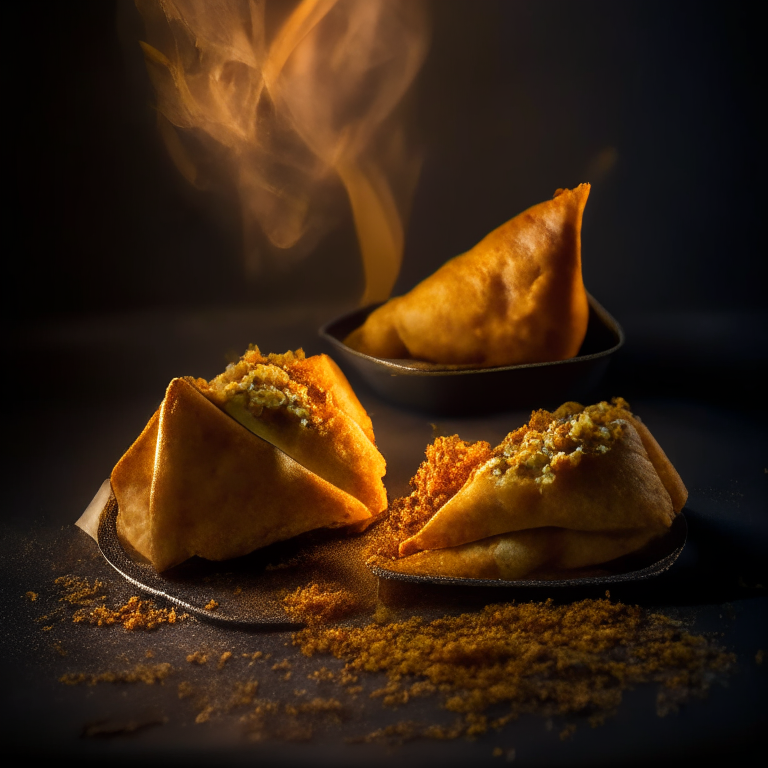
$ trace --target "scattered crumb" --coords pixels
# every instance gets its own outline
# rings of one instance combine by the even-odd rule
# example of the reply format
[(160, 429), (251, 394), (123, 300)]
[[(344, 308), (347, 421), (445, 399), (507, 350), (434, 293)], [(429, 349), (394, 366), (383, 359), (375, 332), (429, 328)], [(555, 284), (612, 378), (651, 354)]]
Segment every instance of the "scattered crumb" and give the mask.
[(32, 602), (36, 601), (38, 598), (38, 594), (32, 591), (27, 591), (25, 594), (26, 599), (27, 599)]
[(576, 732), (576, 725), (572, 723), (568, 723), (559, 734), (559, 738), (562, 742), (568, 739)]
[(133, 669), (121, 671), (108, 671), (96, 674), (78, 673), (68, 673), (59, 678), (60, 682), (67, 685), (75, 685), (86, 684), (90, 686), (103, 682), (114, 683), (138, 683), (153, 684), (161, 682), (171, 674), (173, 670), (170, 664), (164, 663), (154, 665), (137, 664)]
[(208, 659), (208, 655), (201, 651), (197, 651), (186, 656), (186, 661), (192, 664), (203, 665), (207, 663)]
[(152, 630), (163, 624), (175, 624), (188, 618), (188, 614), (177, 614), (175, 608), (158, 608), (152, 600), (145, 600), (133, 595), (124, 605), (114, 608), (108, 608), (104, 604), (91, 609), (82, 608), (75, 612), (73, 619), (73, 623), (84, 623), (103, 627), (117, 625), (121, 625), (127, 630)]
[(275, 663), (272, 667), (272, 671), (280, 671), (284, 672), (283, 676), (283, 680), (287, 680), (291, 679), (292, 675), (292, 665), (288, 659), (285, 659), (280, 662)]
[(103, 591), (107, 585), (97, 579), (91, 585), (87, 579), (70, 574), (56, 578), (54, 582), (59, 588), (62, 593), (59, 601), (78, 606), (88, 606), (93, 604), (97, 600), (104, 600), (106, 596)]
[(216, 600), (212, 599), (204, 606), (205, 610), (211, 611), (215, 611), (219, 606), (219, 604)]
[(212, 713), (213, 713), (213, 709), (211, 706), (207, 706), (196, 716), (195, 721), (196, 724), (201, 724), (209, 721)]
[(232, 653), (229, 651), (225, 651), (220, 657), (217, 666), (220, 671), (224, 666), (228, 660), (232, 657)]
[[(693, 636), (668, 617), (607, 600), (589, 600), (558, 606), (550, 600), (540, 603), (490, 605), (481, 611), (427, 622), (418, 617), (382, 625), (374, 622), (364, 627), (308, 627), (293, 636), (304, 655), (330, 654), (347, 662), (337, 682), (356, 682), (360, 673), (385, 673), (389, 681), (370, 695), (388, 706), (404, 706), (417, 696), (439, 696), (445, 709), (461, 716), (448, 730), (411, 722), (367, 735), (362, 740), (426, 738), (448, 738), (448, 734), (473, 738), (524, 713), (547, 715), (589, 714), (595, 724), (614, 713), (622, 699), (623, 691), (640, 683), (659, 684), (659, 714), (669, 711), (680, 702), (705, 693), (713, 679), (720, 679), (732, 670), (736, 658), (705, 637)], [(485, 711), (498, 705), (508, 706), (509, 715), (488, 721)], [(565, 726), (563, 739), (571, 735), (571, 726)]]
[(259, 683), (255, 680), (244, 682), (236, 682), (230, 701), (228, 708), (233, 709), (237, 707), (247, 706), (253, 703)]
[(342, 589), (333, 590), (320, 587), (317, 583), (313, 583), (306, 587), (300, 587), (285, 597), (283, 603), (285, 612), (292, 618), (310, 625), (326, 623), (339, 620), (353, 611), (355, 607), (354, 597), (348, 590)]
[(321, 682), (330, 682), (334, 680), (334, 673), (326, 667), (323, 666), (319, 669), (314, 671), (308, 675), (308, 679), (312, 679)]

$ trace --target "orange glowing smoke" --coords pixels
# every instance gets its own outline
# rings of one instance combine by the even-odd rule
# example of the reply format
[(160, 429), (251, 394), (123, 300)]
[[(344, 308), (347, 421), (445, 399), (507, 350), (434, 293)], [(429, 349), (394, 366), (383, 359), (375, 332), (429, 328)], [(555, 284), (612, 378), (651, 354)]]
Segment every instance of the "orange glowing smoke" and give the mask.
[[(366, 285), (363, 304), (388, 298), (400, 267), (404, 239), (403, 222), (419, 170), (419, 162), (407, 149), (402, 120), (397, 108), (420, 67), (428, 45), (428, 22), (422, 0), (304, 0), (291, 4), (260, 0), (135, 0), (146, 26), (146, 42), (141, 43), (156, 92), (159, 126), (169, 152), (182, 174), (197, 187), (209, 187), (222, 179), (236, 188), (242, 211), (246, 270), (252, 275), (258, 273), (265, 255), (279, 253), (284, 264), (304, 256), (327, 230), (329, 190), (340, 179), (349, 199), (363, 259)], [(269, 31), (274, 15), (285, 8), (291, 11)]]

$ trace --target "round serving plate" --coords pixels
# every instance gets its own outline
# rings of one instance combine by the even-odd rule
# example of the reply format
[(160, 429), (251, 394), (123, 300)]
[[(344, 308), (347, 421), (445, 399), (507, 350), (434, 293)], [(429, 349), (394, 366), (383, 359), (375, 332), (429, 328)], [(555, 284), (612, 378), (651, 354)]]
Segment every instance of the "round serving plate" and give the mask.
[(585, 571), (574, 571), (556, 573), (547, 578), (508, 580), (498, 579), (483, 579), (403, 574), (377, 565), (369, 565), (370, 569), (378, 578), (413, 583), (464, 587), (468, 586), (516, 588), (561, 588), (600, 587), (645, 580), (658, 576), (668, 570), (682, 553), (687, 539), (688, 526), (682, 511), (675, 518), (668, 532), (662, 537), (652, 542), (640, 551)]
[(236, 627), (286, 628), (303, 626), (284, 611), (282, 601), (287, 593), (311, 582), (315, 570), (312, 555), (325, 542), (323, 533), (307, 534), (263, 548), (243, 557), (217, 562), (194, 557), (167, 571), (159, 573), (150, 564), (138, 562), (127, 553), (119, 539), (116, 527), (118, 505), (115, 497), (111, 496), (102, 513), (98, 528), (98, 546), (106, 561), (124, 578), (143, 592), (165, 599), (191, 615), (214, 623)]

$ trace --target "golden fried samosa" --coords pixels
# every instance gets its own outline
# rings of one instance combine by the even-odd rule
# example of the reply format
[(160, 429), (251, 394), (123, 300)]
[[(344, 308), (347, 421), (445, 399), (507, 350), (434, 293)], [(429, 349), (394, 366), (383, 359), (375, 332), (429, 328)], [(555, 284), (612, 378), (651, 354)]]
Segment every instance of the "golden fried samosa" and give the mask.
[(404, 573), (462, 576), (480, 578), (520, 578), (535, 570), (580, 568), (605, 562), (635, 551), (666, 532), (687, 499), (687, 492), (678, 474), (646, 427), (631, 413), (625, 401), (617, 399), (587, 407), (568, 402), (554, 412), (534, 411), (529, 424), (509, 434), (495, 450), (486, 444), (466, 444), (457, 437), (440, 438), (427, 450), (427, 459), (412, 482), (414, 490), (410, 496), (395, 502), (390, 513), (389, 530), (398, 540), (396, 551), (389, 545), (389, 560), (379, 562), (384, 567)]
[[(384, 460), (374, 446), (370, 420), (338, 368), (326, 357), (304, 359), (303, 352), (264, 356), (254, 346), (236, 364), (210, 382), (186, 378), (172, 380), (162, 404), (133, 445), (114, 468), (110, 480), (118, 503), (117, 531), (126, 548), (151, 562), (159, 572), (195, 555), (216, 561), (240, 556), (267, 545), (319, 527), (364, 526), (386, 507), (386, 493), (381, 479), (385, 470)], [(226, 413), (233, 403), (238, 407), (237, 420)], [(297, 447), (303, 435), (312, 449)], [(301, 460), (316, 450), (309, 467)]]
[(602, 532), (584, 531), (552, 527), (542, 527), (493, 536), (453, 547), (421, 551), (398, 560), (381, 562), (388, 570), (414, 575), (487, 579), (518, 580), (544, 570), (550, 573), (588, 567), (608, 562), (640, 549), (658, 535), (653, 530), (639, 529)]
[(344, 340), (347, 346), (378, 358), (411, 358), (438, 364), (489, 367), (562, 360), (576, 356), (586, 334), (588, 318), (587, 297), (582, 278), (581, 253), (582, 216), (591, 185), (582, 184), (572, 190), (557, 190), (553, 199), (533, 206), (492, 232), (468, 252), (453, 258), (405, 295), (391, 299), (371, 314), (364, 323)]
[(321, 355), (306, 358), (304, 354), (264, 355), (254, 346), (223, 373), (208, 382), (199, 378), (193, 382), (204, 395), (252, 432), (278, 447), (302, 465), (358, 499), (377, 514), (387, 508), (386, 492), (381, 480), (385, 472), (385, 462), (375, 445), (371, 421), (342, 372), (329, 356)]

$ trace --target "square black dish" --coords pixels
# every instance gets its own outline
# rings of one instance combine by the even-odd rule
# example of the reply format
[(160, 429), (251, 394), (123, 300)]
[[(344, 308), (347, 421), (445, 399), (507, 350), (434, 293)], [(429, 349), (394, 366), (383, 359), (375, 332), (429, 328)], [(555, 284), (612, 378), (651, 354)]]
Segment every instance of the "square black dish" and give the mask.
[(577, 356), (569, 360), (479, 369), (426, 368), (419, 361), (376, 358), (351, 349), (343, 340), (366, 319), (379, 305), (373, 305), (355, 310), (331, 321), (320, 329), (320, 335), (340, 353), (340, 363), (355, 370), (377, 395), (391, 403), (432, 414), (448, 416), (474, 416), (518, 408), (556, 407), (566, 400), (584, 400), (604, 375), (611, 357), (624, 343), (624, 334), (620, 324), (588, 293), (589, 313), (587, 333)]

